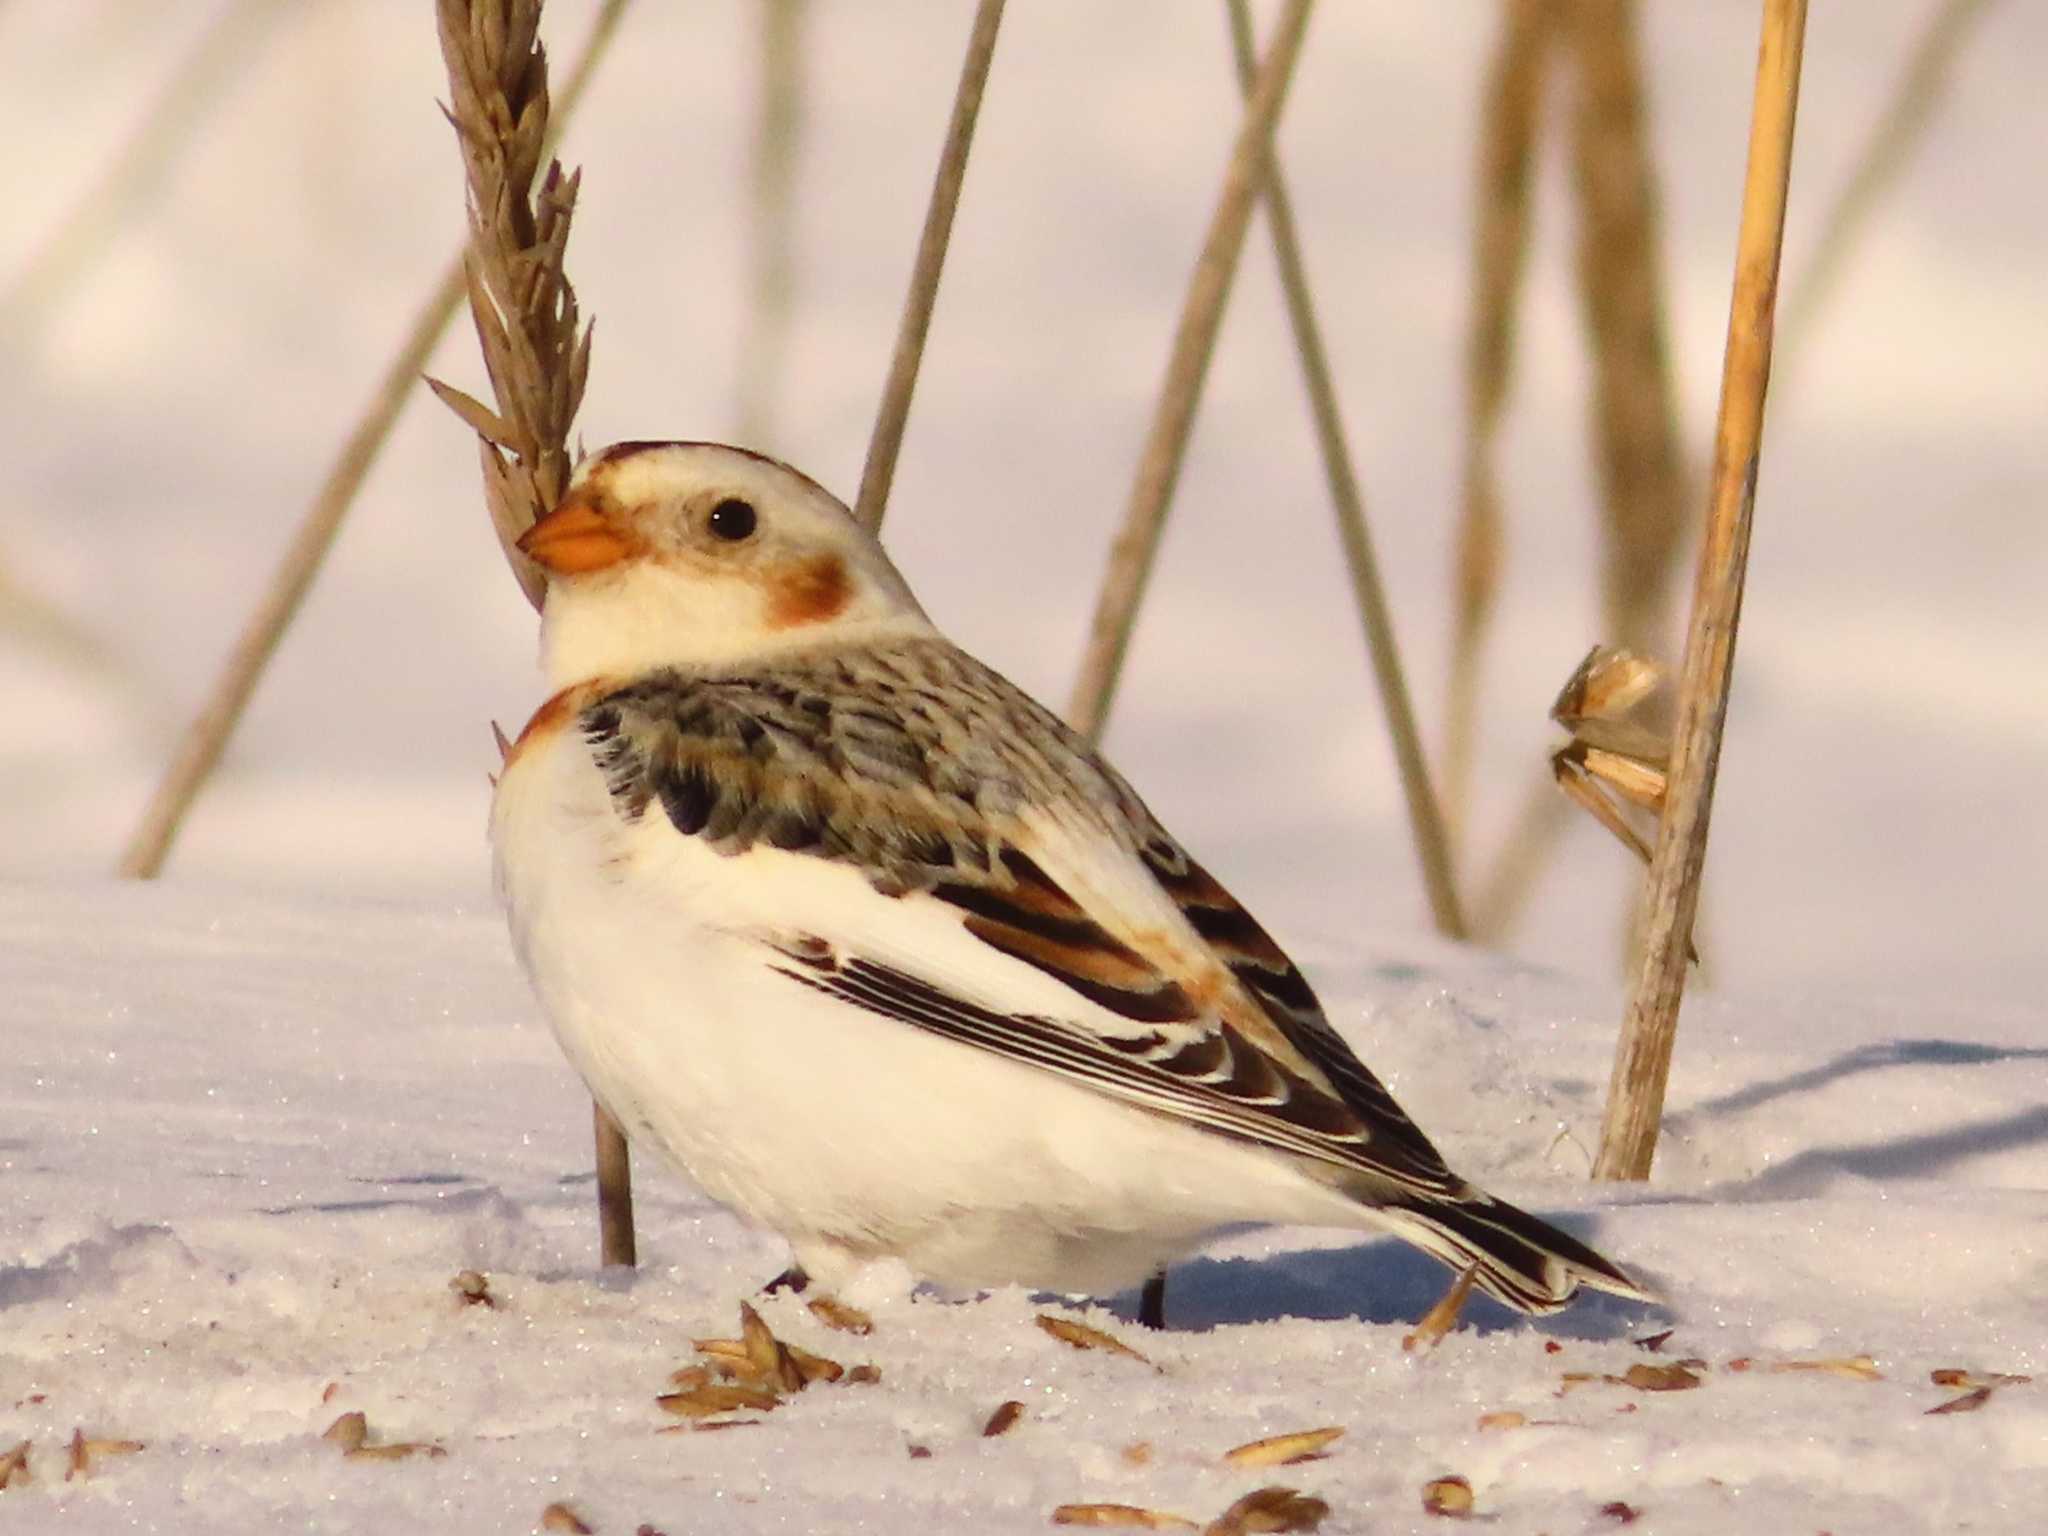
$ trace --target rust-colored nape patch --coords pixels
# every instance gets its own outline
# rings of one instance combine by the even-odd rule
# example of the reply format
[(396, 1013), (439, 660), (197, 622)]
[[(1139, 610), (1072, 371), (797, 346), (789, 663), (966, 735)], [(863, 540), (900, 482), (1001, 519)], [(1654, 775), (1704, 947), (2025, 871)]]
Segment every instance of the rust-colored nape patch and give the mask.
[(825, 622), (843, 611), (852, 597), (852, 584), (845, 563), (838, 555), (826, 554), (809, 558), (774, 573), (770, 583), (769, 626), (778, 630)]

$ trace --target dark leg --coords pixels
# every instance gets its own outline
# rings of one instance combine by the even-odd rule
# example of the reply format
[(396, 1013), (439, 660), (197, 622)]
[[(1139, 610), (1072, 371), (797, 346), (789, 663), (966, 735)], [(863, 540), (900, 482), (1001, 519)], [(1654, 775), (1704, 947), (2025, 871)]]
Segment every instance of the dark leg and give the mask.
[(1138, 1314), (1138, 1320), (1141, 1326), (1157, 1330), (1165, 1328), (1166, 1269), (1162, 1267), (1145, 1282), (1141, 1292)]
[(810, 1278), (800, 1264), (792, 1263), (789, 1267), (771, 1280), (763, 1288), (763, 1293), (773, 1295), (786, 1291), (795, 1294), (803, 1294), (810, 1282)]

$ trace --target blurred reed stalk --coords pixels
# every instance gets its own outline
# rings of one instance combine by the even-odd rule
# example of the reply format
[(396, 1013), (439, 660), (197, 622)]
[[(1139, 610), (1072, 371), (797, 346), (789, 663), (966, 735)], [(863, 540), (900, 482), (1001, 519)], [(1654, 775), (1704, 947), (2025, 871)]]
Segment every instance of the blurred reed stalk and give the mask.
[[(1292, 206), (1276, 149), (1269, 156), (1263, 192), (1278, 273), (1301, 364), (1313, 422), (1370, 658), (1386, 718), (1435, 927), (1449, 938), (1464, 939), (1465, 925), (1456, 890), (1448, 841), (1431, 784), (1359, 486), (1344, 431), (1332, 374), (1309, 286)], [(1257, 62), (1249, 0), (1226, 0), (1238, 81), (1247, 98), (1255, 86)]]
[(1473, 309), (1466, 356), (1466, 454), (1453, 571), (1454, 613), (1439, 786), (1453, 846), (1465, 844), (1476, 743), (1480, 654), (1498, 596), (1503, 540), (1495, 447), (1514, 366), (1516, 309), (1526, 267), (1536, 146), (1544, 88), (1557, 26), (1557, 0), (1506, 0), (1497, 50), (1483, 90), (1478, 204), (1473, 247)]
[(71, 287), (83, 279), (105, 255), (126, 219), (134, 213), (187, 147), (207, 114), (225, 100), (233, 74), (246, 72), (269, 24), (290, 9), (276, 0), (232, 0), (219, 13), (134, 126), (102, 174), (31, 255), (0, 300), (0, 337), (13, 338), (48, 315)]
[(867, 454), (854, 509), (860, 523), (871, 531), (879, 528), (883, 519), (935, 303), (973, 137), (992, 61), (1003, 11), (1003, 0), (979, 0), (923, 225), (889, 370)]
[(1806, 0), (1765, 0), (1707, 523), (1681, 675), (1672, 768), (1647, 885), (1640, 952), (1614, 1065), (1594, 1177), (1604, 1179), (1646, 1179), (1651, 1171), (1683, 989), (1727, 708), (1757, 483), (1806, 15)]
[[(1576, 250), (1580, 302), (1594, 366), (1590, 422), (1602, 508), (1602, 636), (1609, 643), (1648, 654), (1664, 651), (1670, 612), (1670, 575), (1688, 532), (1686, 468), (1666, 325), (1655, 169), (1643, 85), (1636, 0), (1553, 0), (1561, 27), (1559, 40), (1571, 56), (1575, 91), (1570, 121), (1573, 180), (1579, 217)], [(1498, 940), (1522, 912), (1568, 818), (1547, 774), (1532, 785), (1492, 865), (1475, 910), (1475, 932)]]
[(1572, 130), (1573, 167), (1580, 217), (1577, 250), (1580, 296), (1594, 359), (1593, 429), (1604, 516), (1602, 603), (1607, 642), (1646, 652), (1659, 647), (1669, 607), (1669, 576), (1688, 528), (1678, 409), (1666, 333), (1655, 174), (1643, 89), (1636, 0), (1576, 0), (1569, 6), (1569, 37), (1577, 68)]
[[(477, 433), (487, 508), (508, 564), (537, 610), (544, 598), (545, 575), (515, 547), (518, 537), (562, 498), (572, 466), (568, 439), (586, 382), (590, 344), (564, 264), (581, 172), (565, 175), (559, 162), (548, 158), (550, 108), (545, 53), (538, 36), (543, 0), (437, 0), (439, 39), (450, 82), (449, 119), (456, 131), (466, 174), (469, 239), (464, 266), (467, 294), (497, 409), (437, 381), (430, 381), (438, 396)], [(599, 1104), (593, 1110), (602, 1263), (632, 1266), (636, 1261), (629, 1155), (623, 1132)]]
[(759, 101), (751, 169), (751, 252), (746, 329), (738, 357), (737, 420), (741, 442), (757, 447), (772, 446), (776, 409), (784, 390), (795, 285), (795, 193), (798, 152), (803, 130), (803, 48), (809, 0), (763, 0), (760, 6)]
[(1312, 0), (1287, 0), (1251, 89), (1200, 254), (1188, 284), (1159, 398), (1140, 459), (1123, 524), (1114, 541), (1068, 713), (1069, 723), (1091, 741), (1101, 738), (1179, 473), (1228, 294), (1238, 266), (1250, 217), (1266, 174), (1275, 129), (1303, 42)]
[(1992, 8), (1989, 0), (1936, 0), (1886, 105), (1857, 158), (1852, 173), (1829, 208), (1798, 280), (1789, 286), (1785, 312), (1781, 319), (1778, 371), (1782, 383), (1799, 356), (1818, 316), (1837, 291), (1856, 245), (1868, 229), (1871, 216), (1901, 176), (1953, 87), (1956, 62), (1972, 30)]
[[(120, 857), (117, 872), (129, 878), (153, 878), (159, 875), (192, 804), (214, 772), (268, 663), (316, 577), (346, 515), (465, 290), (464, 252), (458, 252), (419, 308), (404, 339), (342, 445), (230, 651), (206, 699), (185, 728), (162, 777)], [(553, 131), (558, 136), (579, 103), (629, 0), (606, 0), (553, 115)]]

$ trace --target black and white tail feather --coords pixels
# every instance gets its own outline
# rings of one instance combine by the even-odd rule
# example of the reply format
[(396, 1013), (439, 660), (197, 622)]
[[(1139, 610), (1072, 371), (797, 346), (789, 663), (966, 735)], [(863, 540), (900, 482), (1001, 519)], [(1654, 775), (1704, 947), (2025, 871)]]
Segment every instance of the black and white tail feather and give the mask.
[(1469, 1199), (1415, 1198), (1373, 1205), (1382, 1221), (1406, 1240), (1460, 1272), (1476, 1266), (1475, 1285), (1501, 1302), (1524, 1313), (1546, 1314), (1567, 1306), (1581, 1285), (1631, 1299), (1649, 1301), (1656, 1298), (1598, 1253), (1546, 1221), (1472, 1187)]

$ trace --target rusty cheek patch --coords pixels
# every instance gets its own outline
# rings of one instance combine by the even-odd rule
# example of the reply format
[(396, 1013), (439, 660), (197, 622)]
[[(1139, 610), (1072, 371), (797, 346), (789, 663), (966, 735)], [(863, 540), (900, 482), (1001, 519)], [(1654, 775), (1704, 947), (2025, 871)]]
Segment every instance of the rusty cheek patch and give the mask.
[(851, 581), (842, 558), (828, 554), (798, 562), (775, 573), (770, 583), (768, 624), (778, 630), (825, 622), (843, 611), (852, 597)]

